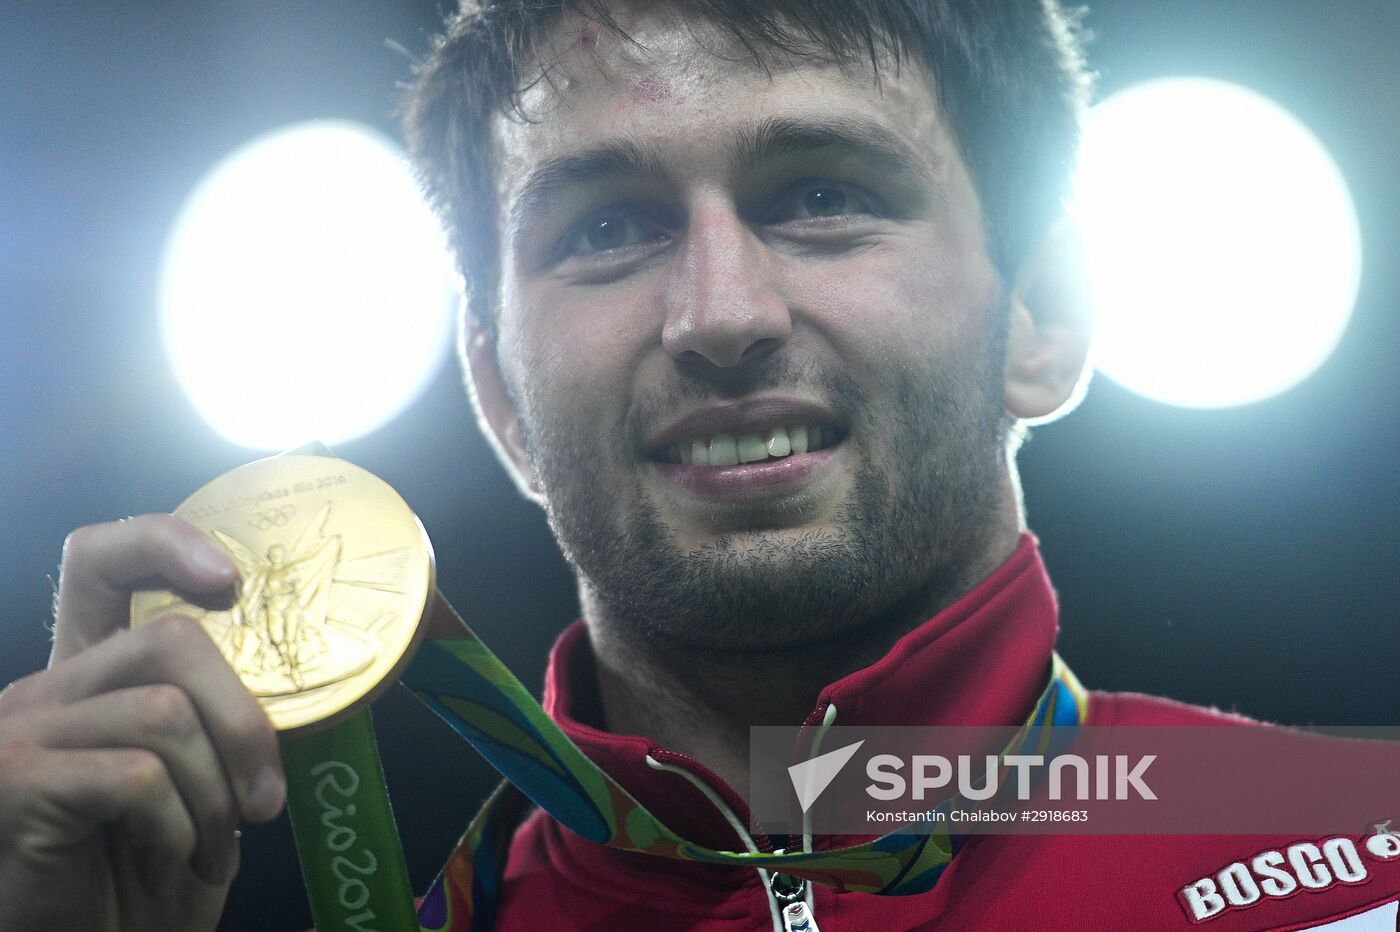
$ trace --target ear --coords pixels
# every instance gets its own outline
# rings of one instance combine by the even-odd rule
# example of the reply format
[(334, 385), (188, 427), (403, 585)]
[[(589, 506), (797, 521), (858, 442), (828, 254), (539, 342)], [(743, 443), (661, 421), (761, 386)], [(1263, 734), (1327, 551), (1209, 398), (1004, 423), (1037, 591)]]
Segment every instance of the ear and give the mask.
[(530, 458), (520, 422), (501, 372), (496, 349), (492, 336), (476, 318), (464, 309), (462, 315), (461, 356), (466, 374), (470, 395), (480, 428), (491, 444), (500, 461), (523, 494), (538, 504), (544, 504), (543, 488)]
[(1033, 424), (1050, 422), (1072, 410), (1084, 396), (1091, 370), (1089, 363), (1093, 310), (1078, 233), (1071, 221), (1062, 217), (1019, 270), (1012, 287), (1005, 371), (1005, 407), (1017, 419)]

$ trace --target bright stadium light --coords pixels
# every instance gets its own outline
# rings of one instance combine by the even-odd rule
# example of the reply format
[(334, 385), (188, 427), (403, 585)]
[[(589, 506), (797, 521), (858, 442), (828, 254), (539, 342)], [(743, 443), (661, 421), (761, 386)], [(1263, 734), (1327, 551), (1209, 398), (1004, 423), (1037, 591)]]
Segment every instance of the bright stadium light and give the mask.
[(236, 443), (262, 450), (289, 447), (315, 438), (331, 444), (360, 436), (390, 420), (417, 396), (443, 359), (450, 341), (452, 270), (443, 235), (396, 146), (370, 128), (346, 122), (314, 122), (288, 127), (250, 142), (215, 167), (187, 200), (166, 250), (160, 293), (162, 333), (176, 376), (198, 410), (217, 431)]
[(1171, 78), (1141, 84), (1114, 95), (1092, 109), (1085, 128), (1074, 209), (1081, 231), (1097, 310), (1095, 356), (1099, 370), (1130, 389), (1163, 402), (1192, 407), (1221, 407), (1259, 401), (1293, 386), (1314, 371), (1336, 347), (1352, 311), (1360, 278), (1360, 234), (1354, 206), (1340, 171), (1318, 140), (1298, 121), (1270, 100), (1234, 84), (1199, 78)]

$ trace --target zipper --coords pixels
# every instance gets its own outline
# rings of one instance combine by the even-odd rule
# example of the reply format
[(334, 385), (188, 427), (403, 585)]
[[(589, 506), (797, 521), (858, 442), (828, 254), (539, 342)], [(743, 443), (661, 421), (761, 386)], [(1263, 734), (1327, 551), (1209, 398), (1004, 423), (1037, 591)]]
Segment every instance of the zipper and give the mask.
[[(780, 906), (781, 925), (778, 932), (820, 932), (814, 913), (814, 901), (812, 885), (803, 879), (775, 872), (769, 883), (768, 893), (774, 904)], [(805, 743), (808, 751), (804, 759), (809, 759), (819, 753), (821, 743), (827, 731), (835, 722), (837, 711), (835, 704), (825, 699), (804, 723), (797, 738), (795, 750), (800, 755), (805, 739), (810, 734), (810, 740)], [(812, 852), (812, 837), (810, 813), (804, 811), (801, 818), (802, 851)]]

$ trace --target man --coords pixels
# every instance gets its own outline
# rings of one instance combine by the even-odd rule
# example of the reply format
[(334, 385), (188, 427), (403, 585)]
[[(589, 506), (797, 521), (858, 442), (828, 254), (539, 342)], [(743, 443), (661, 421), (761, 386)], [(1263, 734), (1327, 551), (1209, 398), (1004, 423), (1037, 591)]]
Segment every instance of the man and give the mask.
[[(490, 5), (461, 14), (424, 68), (408, 112), (413, 147), (452, 230), (470, 292), (462, 348), (480, 421), (522, 490), (542, 505), (578, 577), (585, 616), (555, 646), (544, 705), (569, 737), (672, 830), (715, 850), (771, 849), (777, 842), (744, 831), (750, 726), (830, 719), (846, 724), (1021, 724), (1045, 689), (1056, 625), (1053, 594), (1022, 518), (1012, 456), (1019, 428), (1073, 404), (1088, 354), (1084, 314), (1052, 259), (1085, 81), (1069, 22), (1054, 5), (1029, 2), (693, 2)], [(52, 665), (0, 696), (0, 928), (212, 928), (236, 863), (235, 822), (275, 816), (285, 794), (270, 727), (198, 626), (176, 617), (124, 632), (128, 589), (151, 576), (193, 594), (228, 588), (235, 570), (206, 537), (168, 516), (80, 529), (66, 545)], [(975, 836), (922, 892), (894, 896), (799, 886), (821, 928), (1183, 928), (1207, 918), (1219, 929), (1295, 927), (1342, 919), (1393, 923), (1400, 859), (1369, 857), (1360, 876), (1337, 844), (1342, 871), (1324, 861), (1325, 839), (1164, 839)], [(782, 928), (782, 887), (768, 871), (679, 861), (597, 845), (535, 810), (507, 843), (497, 896), (475, 913), (502, 928)], [(1224, 717), (1145, 698), (1093, 694), (1084, 713), (1091, 724), (1211, 723)], [(471, 851), (462, 850), (427, 899), (425, 923), (458, 922)], [(1209, 880), (1238, 860), (1277, 850), (1293, 882)]]

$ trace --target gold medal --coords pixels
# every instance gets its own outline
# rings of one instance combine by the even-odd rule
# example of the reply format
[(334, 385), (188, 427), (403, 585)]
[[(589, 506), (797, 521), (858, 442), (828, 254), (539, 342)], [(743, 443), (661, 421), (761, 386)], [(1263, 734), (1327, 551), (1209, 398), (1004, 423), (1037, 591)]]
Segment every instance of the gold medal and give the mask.
[(259, 699), (277, 729), (284, 732), (324, 724), (369, 702), (403, 670), (422, 635), (422, 622), (435, 582), (431, 545), (417, 517), (395, 491), (376, 476), (343, 460), (313, 455), (285, 455), (260, 460), (222, 475), (191, 495), (173, 514), (208, 532), (226, 550), (240, 573), (233, 606), (222, 611), (201, 607), (167, 591), (141, 591), (133, 594), (131, 610), (133, 628), (170, 613), (186, 614), (201, 622), (249, 690)]

